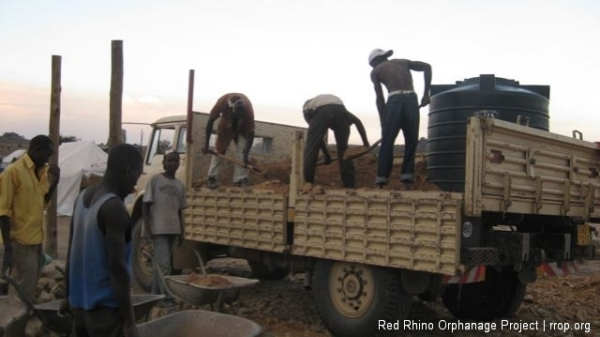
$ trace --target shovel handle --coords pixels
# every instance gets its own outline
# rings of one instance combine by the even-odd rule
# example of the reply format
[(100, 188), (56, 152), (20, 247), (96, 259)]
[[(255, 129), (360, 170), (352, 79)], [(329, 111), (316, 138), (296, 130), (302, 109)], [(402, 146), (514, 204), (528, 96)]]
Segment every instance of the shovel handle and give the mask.
[(348, 160), (355, 159), (364, 155), (368, 153), (374, 149), (381, 143), (381, 139), (380, 139), (374, 143), (368, 148), (365, 150), (355, 154), (351, 155), (344, 154), (344, 160)]
[(249, 169), (257, 172), (259, 173), (263, 172), (261, 170), (251, 165), (247, 165), (243, 163), (228, 157), (213, 150), (208, 149), (207, 153), (215, 156), (220, 157), (232, 163)]

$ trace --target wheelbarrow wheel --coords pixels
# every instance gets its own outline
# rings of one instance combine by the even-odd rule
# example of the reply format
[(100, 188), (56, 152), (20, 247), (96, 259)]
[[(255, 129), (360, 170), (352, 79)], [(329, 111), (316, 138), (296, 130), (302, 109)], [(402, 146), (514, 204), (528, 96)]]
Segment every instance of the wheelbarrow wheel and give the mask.
[(144, 251), (153, 257), (153, 244), (151, 240), (144, 239), (141, 237), (142, 233), (143, 220), (141, 218), (136, 221), (133, 233), (133, 258), (132, 256), (133, 264), (132, 269), (137, 282), (143, 290), (150, 291), (151, 289), (153, 269), (153, 264), (151, 260), (143, 254)]

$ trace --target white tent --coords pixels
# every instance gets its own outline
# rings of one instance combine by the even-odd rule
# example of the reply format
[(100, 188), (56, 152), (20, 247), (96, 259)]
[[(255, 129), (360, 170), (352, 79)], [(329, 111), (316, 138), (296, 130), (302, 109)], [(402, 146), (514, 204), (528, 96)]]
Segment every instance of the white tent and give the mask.
[(82, 179), (85, 175), (88, 179), (91, 175), (103, 176), (106, 168), (107, 159), (108, 155), (93, 142), (81, 142), (64, 143), (59, 147), (59, 166), (61, 170), (61, 177), (57, 189), (57, 214), (71, 216), (75, 200), (79, 194)]
[(21, 157), (26, 151), (27, 150), (19, 149), (12, 152), (12, 153), (3, 158), (1, 163), (0, 164), (0, 168), (4, 169), (5, 168), (11, 163), (15, 160)]

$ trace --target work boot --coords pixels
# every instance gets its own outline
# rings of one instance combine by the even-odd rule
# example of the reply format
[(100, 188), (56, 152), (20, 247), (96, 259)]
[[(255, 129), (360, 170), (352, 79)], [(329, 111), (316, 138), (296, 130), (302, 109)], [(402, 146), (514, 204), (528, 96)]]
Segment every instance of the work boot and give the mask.
[(389, 184), (389, 179), (385, 177), (378, 177), (380, 176), (376, 177), (375, 183), (379, 188), (383, 188), (382, 187)]
[(246, 187), (250, 185), (249, 182), (248, 178), (244, 178), (234, 183), (236, 187)]
[(207, 184), (208, 188), (212, 189), (216, 189), (218, 186), (218, 185), (217, 181), (215, 177), (208, 177), (207, 182)]
[(412, 180), (408, 180), (408, 179), (406, 180), (401, 180), (402, 188), (404, 190), (413, 190), (414, 188), (414, 181)]

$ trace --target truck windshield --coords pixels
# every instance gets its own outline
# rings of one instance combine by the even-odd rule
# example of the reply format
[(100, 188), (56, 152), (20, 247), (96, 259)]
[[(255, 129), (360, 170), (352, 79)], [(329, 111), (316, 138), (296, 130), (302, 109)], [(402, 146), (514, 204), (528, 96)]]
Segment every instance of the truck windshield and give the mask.
[(155, 128), (149, 146), (148, 157), (146, 158), (146, 162), (149, 166), (154, 159), (155, 156), (160, 155), (164, 155), (165, 151), (173, 148), (172, 143), (174, 139), (175, 133), (175, 126), (169, 127)]

